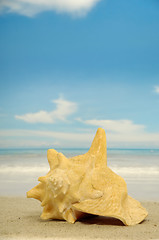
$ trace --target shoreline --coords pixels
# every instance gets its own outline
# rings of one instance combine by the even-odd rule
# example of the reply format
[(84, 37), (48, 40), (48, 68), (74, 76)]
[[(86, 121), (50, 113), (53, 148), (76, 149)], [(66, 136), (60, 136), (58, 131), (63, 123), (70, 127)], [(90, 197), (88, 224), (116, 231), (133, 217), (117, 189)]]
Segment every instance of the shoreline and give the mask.
[(1, 213), (0, 218), (0, 239), (7, 240), (11, 239), (20, 240), (20, 239), (24, 240), (29, 239), (34, 240), (39, 239), (46, 239), (48, 240), (53, 239), (58, 240), (63, 239), (67, 240), (70, 239), (98, 239), (112, 240), (121, 239), (134, 239), (134, 240), (138, 239), (142, 240), (151, 239), (159, 240), (159, 214), (159, 201), (156, 202), (152, 201), (141, 201), (142, 205), (147, 209), (149, 213), (146, 219), (141, 223), (134, 226), (125, 226), (118, 219), (102, 217), (92, 217), (88, 218), (78, 221), (74, 224), (70, 224), (64, 221), (52, 220), (46, 221), (39, 219), (42, 212), (42, 207), (40, 206), (40, 202), (34, 199), (28, 199), (24, 197), (4, 197), (0, 196), (0, 209)]

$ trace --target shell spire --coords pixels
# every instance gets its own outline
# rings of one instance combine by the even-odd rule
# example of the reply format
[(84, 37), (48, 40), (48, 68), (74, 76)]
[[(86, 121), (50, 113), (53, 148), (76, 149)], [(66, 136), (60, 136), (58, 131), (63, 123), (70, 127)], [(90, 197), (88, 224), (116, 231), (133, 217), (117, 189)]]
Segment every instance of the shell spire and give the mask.
[(88, 152), (88, 154), (96, 156), (96, 165), (98, 166), (102, 166), (103, 164), (107, 164), (107, 160), (106, 143), (106, 135), (104, 129), (100, 128), (98, 128), (98, 129), (95, 136), (91, 146)]

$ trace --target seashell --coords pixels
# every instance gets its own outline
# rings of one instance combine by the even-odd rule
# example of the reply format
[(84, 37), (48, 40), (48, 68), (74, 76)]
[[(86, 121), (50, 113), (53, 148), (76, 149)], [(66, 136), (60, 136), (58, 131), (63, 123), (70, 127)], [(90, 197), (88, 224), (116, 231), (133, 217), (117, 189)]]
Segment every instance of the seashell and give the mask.
[(126, 225), (134, 225), (144, 220), (148, 214), (145, 208), (139, 202), (128, 195), (127, 190), (127, 186), (123, 178), (119, 176), (107, 167), (106, 140), (105, 131), (101, 128), (99, 128), (88, 152), (82, 155), (70, 158), (66, 158), (62, 153), (59, 153), (53, 149), (49, 149), (47, 153), (48, 162), (50, 166), (50, 170), (47, 175), (39, 178), (40, 183), (28, 192), (27, 193), (27, 198), (34, 198), (40, 200), (43, 208), (43, 212), (41, 216), (42, 219), (63, 219), (73, 224), (78, 219), (88, 214), (112, 217), (119, 219)]

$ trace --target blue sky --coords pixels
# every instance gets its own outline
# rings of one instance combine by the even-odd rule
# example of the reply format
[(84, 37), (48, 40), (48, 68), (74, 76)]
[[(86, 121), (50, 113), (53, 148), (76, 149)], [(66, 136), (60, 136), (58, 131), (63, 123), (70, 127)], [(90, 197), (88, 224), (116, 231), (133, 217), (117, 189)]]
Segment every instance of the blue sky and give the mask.
[(159, 42), (159, 3), (155, 0), (128, 1), (124, 0), (80, 0), (76, 1), (70, 0), (36, 0), (26, 0), (22, 1), (12, 0), (8, 0), (0, 2), (0, 30), (1, 34), (0, 41), (0, 148), (25, 147), (89, 147), (93, 137), (98, 127), (102, 127), (106, 130), (108, 147), (159, 148)]

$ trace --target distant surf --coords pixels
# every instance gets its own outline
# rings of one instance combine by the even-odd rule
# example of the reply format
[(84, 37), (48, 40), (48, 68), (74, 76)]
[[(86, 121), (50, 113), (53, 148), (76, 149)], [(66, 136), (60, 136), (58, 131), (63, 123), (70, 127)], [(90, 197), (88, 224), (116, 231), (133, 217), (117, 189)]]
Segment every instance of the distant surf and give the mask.
[[(125, 179), (128, 187), (129, 193), (138, 198), (142, 200), (144, 199), (151, 200), (159, 200), (159, 195), (158, 191), (159, 187), (159, 150), (145, 149), (108, 149), (107, 154), (107, 163), (110, 168), (117, 174), (121, 176)], [(23, 195), (38, 182), (38, 177), (46, 174), (49, 170), (49, 165), (47, 161), (47, 149), (0, 149), (0, 195)], [(88, 149), (57, 149), (68, 157), (79, 155), (86, 153)]]

